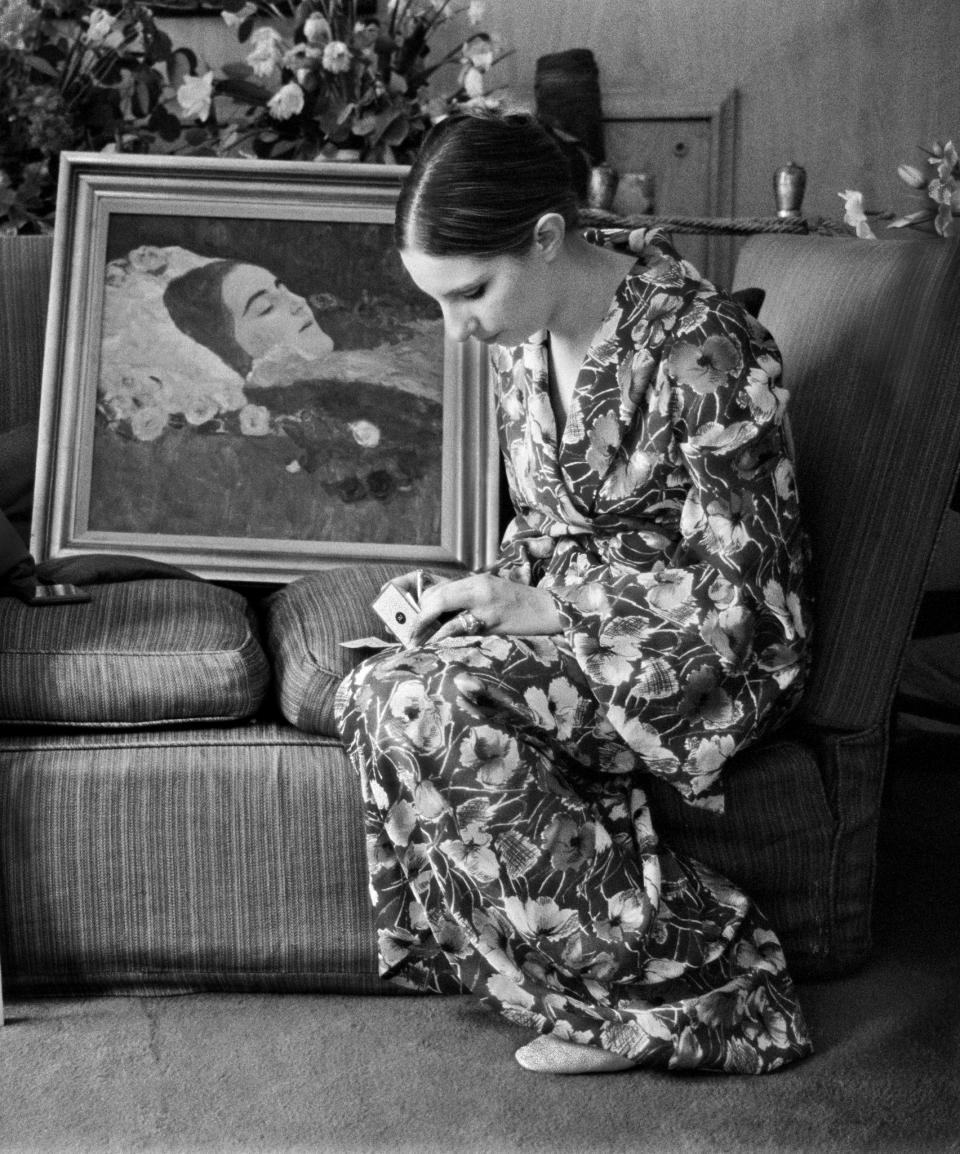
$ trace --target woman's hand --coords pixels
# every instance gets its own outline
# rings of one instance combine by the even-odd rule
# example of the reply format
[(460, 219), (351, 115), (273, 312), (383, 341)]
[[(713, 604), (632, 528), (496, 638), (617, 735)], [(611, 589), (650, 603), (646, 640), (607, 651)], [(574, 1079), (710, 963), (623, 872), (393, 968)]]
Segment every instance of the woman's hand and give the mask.
[[(483, 573), (457, 579), (428, 584), (423, 589), (420, 599), (422, 614), (413, 645), (452, 636), (485, 633), (527, 636), (561, 633), (562, 625), (554, 599), (546, 590)], [(459, 614), (473, 615), (474, 620)]]

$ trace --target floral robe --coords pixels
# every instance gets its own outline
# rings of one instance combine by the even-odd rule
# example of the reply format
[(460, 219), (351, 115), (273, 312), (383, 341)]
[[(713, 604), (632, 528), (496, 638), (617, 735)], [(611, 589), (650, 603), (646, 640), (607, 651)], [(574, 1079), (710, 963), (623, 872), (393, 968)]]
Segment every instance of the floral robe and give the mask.
[(647, 774), (665, 778), (691, 804), (722, 810), (722, 766), (731, 755), (777, 722), (795, 702), (806, 672), (808, 623), (802, 583), (804, 552), (784, 416), (779, 354), (767, 333), (677, 256), (661, 233), (594, 234), (596, 243), (627, 245), (638, 257), (587, 352), (561, 436), (549, 400), (547, 335), (495, 354), (501, 441), (516, 515), (501, 544), (499, 574), (551, 590), (564, 628), (554, 637), (458, 637), (410, 651), (391, 650), (361, 664), (339, 687), (338, 716), (344, 744), (360, 774), (366, 807), (371, 888), (383, 975), (425, 990), (471, 992), (518, 1024), (660, 1067), (767, 1072), (809, 1052), (810, 1044), (777, 938), (746, 896), (702, 864), (679, 857), (657, 839), (644, 791)]

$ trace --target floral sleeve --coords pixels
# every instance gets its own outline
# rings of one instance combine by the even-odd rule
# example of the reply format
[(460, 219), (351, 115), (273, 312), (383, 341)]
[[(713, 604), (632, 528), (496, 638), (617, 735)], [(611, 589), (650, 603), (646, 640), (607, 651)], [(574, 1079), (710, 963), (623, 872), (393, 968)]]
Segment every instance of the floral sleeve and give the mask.
[(680, 262), (659, 263), (629, 284), (590, 351), (557, 455), (565, 493), (545, 486), (536, 502), (524, 501), (523, 471), (532, 445), (549, 457), (550, 447), (531, 440), (527, 416), (523, 441), (506, 436), (519, 512), (503, 543), (505, 568), (554, 592), (567, 642), (613, 727), (650, 770), (670, 781), (688, 801), (713, 808), (722, 807), (721, 768), (728, 758), (784, 713), (798, 696), (807, 662), (808, 614), (803, 590), (804, 542), (785, 420), (786, 392), (780, 386), (780, 354), (764, 329)]

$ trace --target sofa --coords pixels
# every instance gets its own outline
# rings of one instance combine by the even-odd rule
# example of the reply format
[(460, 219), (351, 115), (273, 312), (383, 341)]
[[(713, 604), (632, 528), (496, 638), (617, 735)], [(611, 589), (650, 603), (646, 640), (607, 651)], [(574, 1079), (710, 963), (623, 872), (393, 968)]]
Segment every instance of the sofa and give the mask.
[[(12, 596), (0, 597), (0, 963), (6, 996), (232, 991), (388, 992), (377, 972), (359, 788), (335, 735), (332, 698), (339, 680), (358, 656), (338, 643), (380, 630), (368, 606), (375, 591), (399, 566), (323, 569), (277, 588), (212, 582), (146, 559), (93, 557), (36, 560), (42, 581), (75, 580), (91, 595), (89, 603), (35, 608)], [(784, 727), (736, 756), (728, 770), (724, 815), (687, 808), (669, 787), (650, 780), (650, 794), (663, 839), (737, 880), (767, 912), (780, 933), (796, 976), (817, 979), (849, 972), (868, 958), (878, 815), (898, 676), (960, 468), (960, 312), (955, 306), (960, 246), (948, 241), (758, 235), (741, 243), (733, 287), (762, 295), (761, 319), (781, 344), (790, 392), (802, 509), (812, 537), (817, 624), (813, 673), (800, 708)], [(51, 245), (48, 237), (0, 237), (0, 489), (9, 523), (25, 533), (36, 436)]]

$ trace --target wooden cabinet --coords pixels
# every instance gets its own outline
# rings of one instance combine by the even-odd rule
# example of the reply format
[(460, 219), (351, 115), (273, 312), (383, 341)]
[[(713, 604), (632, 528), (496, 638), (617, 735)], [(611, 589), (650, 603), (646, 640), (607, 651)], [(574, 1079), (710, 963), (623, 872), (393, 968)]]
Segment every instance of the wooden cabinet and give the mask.
[[(653, 106), (645, 105), (640, 94), (622, 93), (604, 99), (604, 134), (607, 162), (618, 174), (644, 172), (652, 178), (653, 205), (647, 210), (659, 215), (702, 217), (732, 216), (736, 93), (732, 92), (715, 107)], [(705, 274), (726, 286), (731, 272), (730, 238), (684, 235), (677, 240), (681, 253)], [(613, 210), (621, 214), (638, 211), (627, 194), (614, 197)]]

